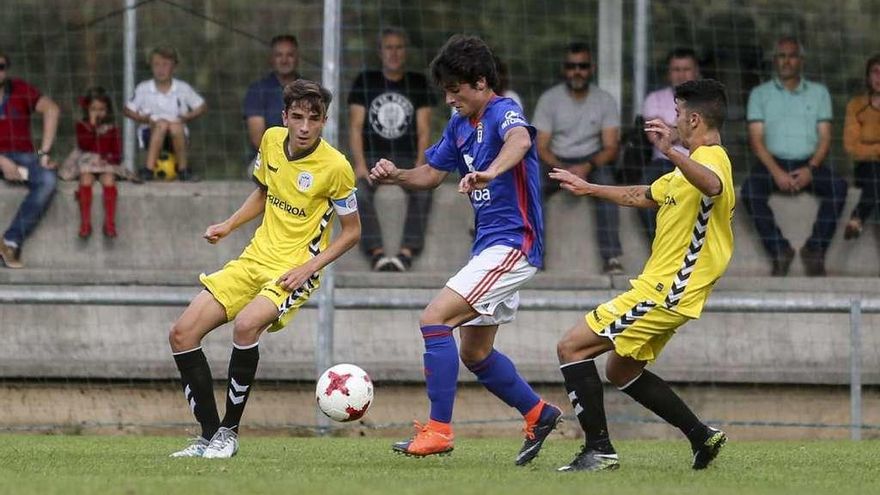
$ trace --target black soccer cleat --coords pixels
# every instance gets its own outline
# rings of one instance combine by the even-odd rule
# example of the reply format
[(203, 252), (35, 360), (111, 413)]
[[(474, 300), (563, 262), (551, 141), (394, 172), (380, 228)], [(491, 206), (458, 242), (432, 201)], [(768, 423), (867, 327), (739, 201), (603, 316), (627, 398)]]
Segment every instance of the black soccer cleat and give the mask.
[(515, 465), (520, 466), (526, 465), (534, 459), (539, 454), (544, 442), (549, 435), (557, 426), (561, 422), (562, 412), (558, 407), (548, 403), (544, 403), (537, 421), (531, 424), (528, 420), (524, 429), (525, 437), (524, 443), (515, 460)]
[(584, 446), (571, 463), (556, 469), (560, 472), (586, 471), (588, 472), (608, 470), (615, 470), (619, 468), (619, 459), (617, 454), (612, 450), (609, 452), (603, 452), (588, 448)]
[(723, 431), (709, 427), (709, 436), (703, 444), (693, 449), (693, 461), (692, 468), (695, 470), (701, 470), (706, 468), (717, 456), (722, 447), (724, 446), (727, 440), (727, 436)]

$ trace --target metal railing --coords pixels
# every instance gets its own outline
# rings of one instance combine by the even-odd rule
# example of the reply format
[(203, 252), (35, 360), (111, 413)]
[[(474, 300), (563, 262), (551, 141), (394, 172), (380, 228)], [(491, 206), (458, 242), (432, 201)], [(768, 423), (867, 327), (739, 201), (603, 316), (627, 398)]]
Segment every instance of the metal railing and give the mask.
[[(880, 298), (859, 295), (811, 294), (783, 295), (760, 293), (742, 293), (720, 292), (713, 295), (703, 311), (717, 313), (823, 313), (850, 314), (850, 435), (852, 440), (860, 440), (863, 427), (862, 412), (862, 313), (880, 314)], [(0, 304), (56, 304), (128, 306), (186, 306), (196, 292), (196, 288), (148, 286), (88, 286), (59, 288), (47, 286), (20, 285), (0, 287)], [(317, 308), (320, 314), (328, 315), (337, 309), (416, 310), (423, 308), (429, 303), (429, 296), (415, 293), (389, 299), (380, 295), (354, 295), (338, 296), (332, 285), (323, 287), (315, 298), (306, 303), (306, 307)], [(543, 311), (584, 310), (605, 302), (607, 298), (599, 295), (578, 297), (523, 297), (519, 306), (524, 310)], [(332, 363), (333, 318), (319, 318), (318, 323), (315, 356), (316, 369), (320, 372), (327, 363)]]

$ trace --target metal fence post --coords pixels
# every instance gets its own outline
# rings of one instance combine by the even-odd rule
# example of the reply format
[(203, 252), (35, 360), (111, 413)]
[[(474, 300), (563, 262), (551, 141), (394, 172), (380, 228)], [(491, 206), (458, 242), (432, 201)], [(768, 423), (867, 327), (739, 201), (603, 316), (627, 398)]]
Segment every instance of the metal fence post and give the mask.
[[(321, 296), (318, 300), (318, 321), (315, 348), (315, 358), (316, 378), (333, 364), (333, 343), (335, 300), (335, 276), (333, 264), (325, 268), (322, 279)], [(323, 60), (322, 83), (334, 96), (335, 101), (339, 102), (339, 72), (341, 53), (341, 2), (337, 0), (325, 0), (323, 14)], [(339, 122), (338, 115), (339, 103), (335, 103), (328, 111), (328, 121), (324, 128), (323, 137), (332, 145), (337, 146)], [(330, 427), (329, 419), (319, 411), (316, 411), (316, 420), (319, 434), (326, 434)]]
[(851, 301), (850, 316), (850, 405), (851, 409), (850, 428), (851, 440), (857, 441), (861, 439), (862, 421), (862, 406), (861, 373), (862, 369), (861, 350), (861, 324), (862, 302), (859, 298)]
[[(124, 67), (123, 102), (129, 102), (133, 96), (135, 84), (135, 70), (137, 55), (136, 41), (137, 35), (137, 13), (135, 0), (124, 0), (125, 11), (124, 22)], [(130, 119), (123, 119), (123, 161), (124, 167), (130, 171), (135, 171), (135, 153), (135, 123)]]

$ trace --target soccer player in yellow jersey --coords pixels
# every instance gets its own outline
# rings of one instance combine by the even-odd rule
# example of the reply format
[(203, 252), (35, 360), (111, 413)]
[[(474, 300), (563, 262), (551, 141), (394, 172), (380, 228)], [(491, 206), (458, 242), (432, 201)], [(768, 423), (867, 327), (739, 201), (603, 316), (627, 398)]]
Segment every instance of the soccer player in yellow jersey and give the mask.
[[(630, 290), (592, 310), (559, 341), (557, 349), (566, 388), (585, 436), (585, 446), (570, 464), (561, 467), (559, 471), (596, 471), (619, 468), (619, 461), (608, 434), (603, 401), (603, 386), (593, 359), (612, 349), (606, 363), (606, 376), (612, 384), (685, 434), (693, 448), (693, 469), (703, 469), (714, 459), (726, 441), (726, 434), (702, 423), (665, 381), (644, 368), (648, 363), (654, 361), (678, 327), (698, 317), (715, 283), (725, 271), (733, 251), (732, 217), (735, 201), (730, 161), (721, 143), (720, 129), (726, 116), (727, 100), (724, 85), (709, 79), (683, 83), (675, 88), (676, 130), (672, 129), (660, 119), (647, 121), (645, 130), (656, 137), (656, 144), (677, 168), (649, 185), (616, 187), (591, 184), (562, 169), (554, 169), (549, 176), (575, 195), (588, 195), (630, 207), (657, 208), (657, 228), (650, 258)], [(673, 148), (675, 133), (690, 151), (690, 157)]]
[[(226, 221), (207, 228), (204, 237), (211, 244), (218, 242), (240, 226), (262, 214), (262, 222), (244, 252), (215, 273), (199, 276), (205, 289), (197, 295), (171, 328), (169, 340), (182, 379), (185, 397), (203, 432), (188, 447), (171, 455), (178, 457), (230, 458), (238, 451), (238, 427), (255, 375), (259, 358), (259, 339), (264, 330), (277, 331), (285, 326), (318, 286), (321, 269), (358, 243), (360, 232), (353, 170), (344, 156), (320, 138), (332, 95), (317, 83), (301, 79), (288, 84), (283, 91), (283, 127), (272, 127), (264, 132), (252, 175), (258, 187)], [(221, 423), (214, 398), (211, 371), (201, 347), (202, 337), (228, 321), (233, 321), (233, 347), (230, 360), (225, 415)], [(331, 226), (334, 215), (339, 216), (342, 232), (331, 241)]]

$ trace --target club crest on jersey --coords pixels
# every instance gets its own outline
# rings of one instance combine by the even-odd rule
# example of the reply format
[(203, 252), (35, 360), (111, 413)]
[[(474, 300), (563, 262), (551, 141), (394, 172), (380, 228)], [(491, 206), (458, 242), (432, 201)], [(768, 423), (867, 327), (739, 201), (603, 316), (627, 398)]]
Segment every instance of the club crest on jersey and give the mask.
[(302, 192), (306, 192), (312, 186), (313, 182), (313, 177), (310, 173), (306, 172), (302, 172), (298, 175), (296, 184), (297, 188)]
[(477, 131), (477, 141), (478, 143), (482, 143), (483, 139), (483, 132), (484, 128), (483, 123), (484, 122), (480, 121), (477, 126), (476, 133)]

